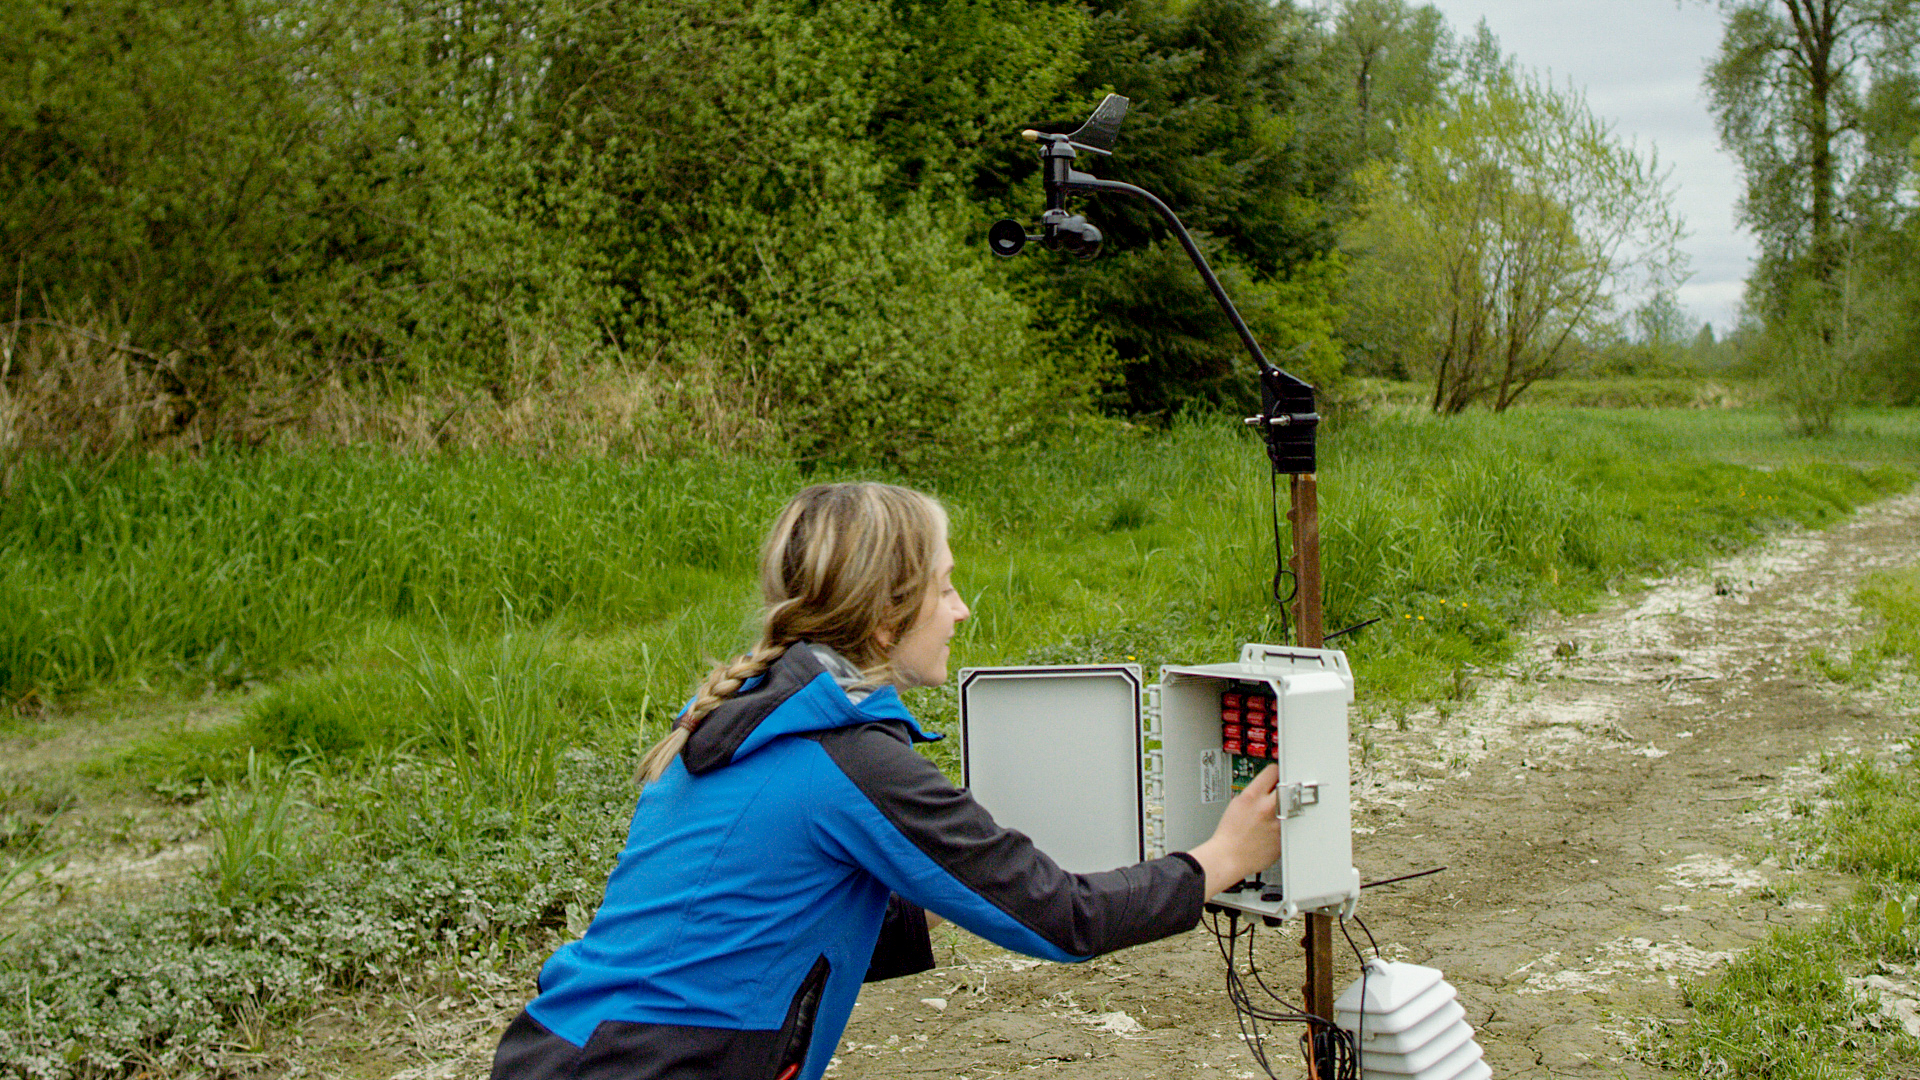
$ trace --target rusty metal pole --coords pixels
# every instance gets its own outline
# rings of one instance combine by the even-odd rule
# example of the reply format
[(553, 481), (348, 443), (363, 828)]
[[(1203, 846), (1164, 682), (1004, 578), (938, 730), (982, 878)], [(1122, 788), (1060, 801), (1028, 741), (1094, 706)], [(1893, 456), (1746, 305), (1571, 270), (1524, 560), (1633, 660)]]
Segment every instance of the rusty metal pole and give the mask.
[[(1289, 563), (1296, 581), (1295, 619), (1300, 646), (1319, 649), (1324, 643), (1324, 633), (1316, 475), (1300, 474), (1290, 476), (1290, 509), (1288, 515), (1293, 537), (1293, 554)], [(1334, 1012), (1332, 928), (1334, 917), (1317, 911), (1305, 914), (1305, 930), (1302, 942), (1305, 954), (1304, 1008), (1309, 1015), (1332, 1020)], [(1328, 1046), (1318, 1030), (1310, 1028), (1308, 1068), (1314, 1080), (1330, 1080)]]

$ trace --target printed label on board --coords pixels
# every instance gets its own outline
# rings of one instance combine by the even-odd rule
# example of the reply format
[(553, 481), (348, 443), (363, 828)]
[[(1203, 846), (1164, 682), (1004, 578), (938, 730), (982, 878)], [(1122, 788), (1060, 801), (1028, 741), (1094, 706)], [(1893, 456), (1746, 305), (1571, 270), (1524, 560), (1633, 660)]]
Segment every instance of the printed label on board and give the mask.
[(1227, 798), (1228, 779), (1227, 772), (1228, 759), (1224, 751), (1217, 749), (1203, 750), (1200, 755), (1200, 801), (1204, 804), (1220, 802)]

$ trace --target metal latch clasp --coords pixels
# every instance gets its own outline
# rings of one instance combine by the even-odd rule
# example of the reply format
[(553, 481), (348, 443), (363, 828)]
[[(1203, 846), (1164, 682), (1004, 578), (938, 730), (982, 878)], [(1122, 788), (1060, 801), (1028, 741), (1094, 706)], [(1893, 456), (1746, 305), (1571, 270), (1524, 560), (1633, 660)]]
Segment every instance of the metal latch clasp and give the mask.
[(1278, 798), (1277, 817), (1288, 818), (1299, 815), (1304, 807), (1317, 805), (1319, 792), (1318, 783), (1307, 783), (1294, 782), (1279, 785), (1277, 792)]

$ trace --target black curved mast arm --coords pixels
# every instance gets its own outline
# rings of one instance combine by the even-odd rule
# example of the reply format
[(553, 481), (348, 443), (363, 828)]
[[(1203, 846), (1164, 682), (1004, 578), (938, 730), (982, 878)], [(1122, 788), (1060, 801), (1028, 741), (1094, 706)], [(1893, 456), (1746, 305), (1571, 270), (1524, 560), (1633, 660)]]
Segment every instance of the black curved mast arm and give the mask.
[(1067, 185), (1070, 191), (1106, 191), (1134, 196), (1148, 203), (1169, 226), (1182, 245), (1263, 375), (1279, 371), (1268, 359), (1192, 237), (1172, 209), (1160, 198), (1147, 190), (1128, 183), (1101, 179), (1075, 171), (1070, 173)]
[[(1263, 405), (1261, 414), (1245, 420), (1262, 434), (1275, 474), (1289, 474), (1294, 554), (1282, 567), (1295, 574), (1299, 644), (1311, 648), (1323, 647), (1315, 436), (1319, 421), (1312, 386), (1270, 363), (1178, 216), (1157, 196), (1134, 185), (1097, 178), (1071, 168), (1078, 150), (1110, 155), (1129, 102), (1119, 94), (1109, 94), (1086, 123), (1069, 135), (1024, 131), (1023, 136), (1040, 144), (1047, 204), (1040, 221), (1040, 235), (1029, 235), (1022, 223), (1009, 219), (995, 223), (988, 232), (988, 245), (996, 256), (1013, 257), (1030, 241), (1083, 258), (1093, 257), (1103, 240), (1097, 228), (1068, 210), (1069, 195), (1085, 192), (1113, 192), (1146, 200), (1172, 229), (1259, 368)], [(1306, 912), (1304, 1001), (1309, 1015), (1332, 1016), (1335, 1010), (1332, 977), (1332, 916), (1326, 911)], [(1312, 1075), (1328, 1078), (1335, 1073), (1332, 1032), (1316, 1029), (1304, 1046)]]
[[(1275, 472), (1296, 475), (1316, 472), (1315, 432), (1319, 421), (1313, 387), (1270, 362), (1187, 229), (1169, 205), (1152, 192), (1132, 184), (1102, 179), (1072, 168), (1077, 145), (1072, 136), (1046, 135), (1036, 132), (1031, 134), (1044, 144), (1041, 150), (1049, 220), (1066, 215), (1067, 196), (1083, 192), (1110, 192), (1145, 200), (1161, 217), (1177, 237), (1258, 368), (1262, 393), (1262, 414), (1246, 419), (1247, 424), (1260, 430)], [(1083, 146), (1100, 153), (1108, 152), (1097, 146)]]

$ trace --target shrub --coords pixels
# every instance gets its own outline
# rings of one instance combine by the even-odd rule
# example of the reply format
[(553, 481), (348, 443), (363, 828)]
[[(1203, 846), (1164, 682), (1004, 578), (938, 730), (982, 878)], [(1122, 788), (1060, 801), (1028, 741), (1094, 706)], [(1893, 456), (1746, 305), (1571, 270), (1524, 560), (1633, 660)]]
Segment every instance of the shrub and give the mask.
[(409, 981), (427, 962), (494, 949), (514, 963), (552, 946), (552, 933), (595, 906), (632, 806), (631, 761), (575, 755), (560, 763), (558, 787), (538, 830), (506, 810), (460, 794), (448, 767), (413, 761), (394, 762), (321, 794), (342, 824), (341, 848), (274, 892), (238, 890), (223, 899), (199, 888), (123, 909), (73, 915), (29, 931), (0, 951), (0, 1076), (54, 1080), (125, 1076), (139, 1067), (170, 1075), (219, 1069), (241, 1023), (299, 1014), (324, 991)]

